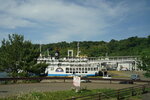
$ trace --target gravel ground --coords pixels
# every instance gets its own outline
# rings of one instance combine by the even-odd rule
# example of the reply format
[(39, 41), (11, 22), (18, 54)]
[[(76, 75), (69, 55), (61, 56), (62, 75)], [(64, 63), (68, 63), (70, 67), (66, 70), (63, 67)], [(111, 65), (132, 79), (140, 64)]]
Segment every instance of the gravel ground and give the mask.
[[(59, 82), (55, 83), (50, 82), (48, 83), (38, 83), (22, 84), (16, 84), (4, 85), (0, 85), (0, 98), (4, 98), (10, 96), (14, 96), (22, 94), (24, 94), (32, 92), (42, 92), (51, 91), (55, 91), (70, 90), (73, 86), (73, 84), (71, 82), (67, 83), (69, 82), (65, 83), (60, 82), (58, 83)], [(87, 87), (87, 89), (100, 89), (104, 88), (119, 89), (129, 87), (136, 86), (136, 84), (132, 85), (134, 84), (115, 84), (117, 83), (110, 84), (108, 82), (104, 83), (93, 82), (95, 83), (81, 83), (81, 87)]]

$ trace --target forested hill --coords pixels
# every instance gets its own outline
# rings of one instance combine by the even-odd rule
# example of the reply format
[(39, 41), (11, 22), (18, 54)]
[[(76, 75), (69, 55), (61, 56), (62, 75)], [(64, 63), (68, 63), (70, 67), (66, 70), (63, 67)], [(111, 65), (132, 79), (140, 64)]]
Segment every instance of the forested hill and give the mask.
[[(100, 41), (80, 41), (80, 51), (81, 51), (80, 55), (85, 56), (92, 57), (105, 56), (107, 54), (109, 56), (137, 56), (143, 54), (143, 53), (150, 54), (150, 34), (149, 36), (144, 38), (138, 37), (131, 37), (127, 39), (119, 40), (111, 40), (110, 42)], [(47, 51), (49, 51), (49, 54), (52, 56), (54, 56), (55, 51), (58, 50), (59, 50), (61, 58), (62, 57), (66, 57), (67, 55), (67, 51), (70, 50), (74, 50), (74, 56), (76, 55), (77, 47), (77, 41), (73, 41), (75, 42), (66, 43), (68, 42), (62, 42), (50, 44), (42, 45), (42, 53), (46, 55), (47, 55)], [(39, 43), (38, 45), (34, 45), (38, 48), (39, 48)]]

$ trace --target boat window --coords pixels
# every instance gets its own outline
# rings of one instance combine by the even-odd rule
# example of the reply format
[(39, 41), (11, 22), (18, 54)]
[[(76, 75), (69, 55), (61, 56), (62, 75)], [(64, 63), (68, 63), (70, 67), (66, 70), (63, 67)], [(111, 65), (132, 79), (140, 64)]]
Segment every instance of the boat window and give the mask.
[(78, 68), (75, 69), (78, 70)]
[(69, 70), (69, 68), (66, 68), (66, 70)]
[(72, 73), (72, 70), (70, 70), (70, 73)]
[(93, 68), (91, 68), (91, 71), (93, 71)]
[(76, 70), (76, 73), (78, 73), (78, 70)]
[(84, 68), (82, 68), (82, 73), (84, 73)]
[(66, 70), (66, 73), (69, 73), (69, 70)]
[(69, 73), (69, 68), (66, 68), (66, 73)]
[(88, 71), (90, 71), (90, 68), (88, 68)]

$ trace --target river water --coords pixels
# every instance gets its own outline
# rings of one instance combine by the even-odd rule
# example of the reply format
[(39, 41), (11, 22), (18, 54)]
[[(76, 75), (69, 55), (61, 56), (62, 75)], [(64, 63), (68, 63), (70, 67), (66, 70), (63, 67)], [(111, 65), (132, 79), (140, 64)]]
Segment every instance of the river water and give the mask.
[(0, 72), (0, 78), (7, 78), (8, 76), (9, 75), (5, 72)]

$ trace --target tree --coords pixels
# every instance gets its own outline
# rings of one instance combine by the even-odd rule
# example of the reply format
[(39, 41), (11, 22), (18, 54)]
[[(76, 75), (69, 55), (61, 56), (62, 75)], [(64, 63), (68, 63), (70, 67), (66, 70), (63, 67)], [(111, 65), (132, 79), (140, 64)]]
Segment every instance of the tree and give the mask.
[(11, 34), (13, 35), (8, 35), (8, 40), (4, 39), (3, 38), (2, 44), (0, 50), (0, 70), (3, 71), (7, 72), (11, 77), (17, 77), (24, 76), (28, 76), (28, 75), (30, 72), (31, 67), (35, 65), (36, 63), (36, 59), (39, 55), (39, 54), (38, 50), (34, 48), (34, 47), (30, 41), (26, 41), (24, 40), (24, 36), (16, 34)]
[[(36, 64), (31, 67), (30, 68), (29, 70), (31, 74), (35, 74), (33, 75), (39, 76), (45, 76), (45, 70), (48, 65), (49, 64), (43, 63), (38, 63), (40, 64)], [(32, 75), (31, 75), (31, 76), (32, 76)]]
[(145, 74), (143, 74), (147, 77), (150, 77), (150, 53), (148, 52), (144, 53), (141, 57), (141, 63), (137, 66), (144, 71), (145, 71)]

